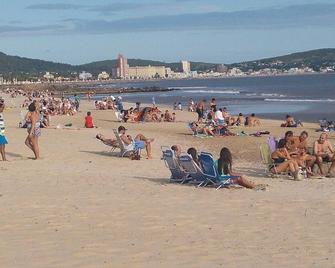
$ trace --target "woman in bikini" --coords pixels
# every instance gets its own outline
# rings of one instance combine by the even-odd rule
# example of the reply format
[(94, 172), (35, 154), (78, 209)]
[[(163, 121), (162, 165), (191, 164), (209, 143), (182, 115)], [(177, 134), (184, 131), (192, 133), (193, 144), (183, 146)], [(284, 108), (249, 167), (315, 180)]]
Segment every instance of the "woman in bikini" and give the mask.
[(39, 149), (38, 138), (41, 136), (40, 121), (39, 122), (40, 116), (35, 102), (34, 102), (29, 105), (28, 110), (29, 110), (25, 118), (25, 119), (27, 123), (27, 127), (28, 135), (25, 141), (26, 146), (34, 152), (35, 158), (33, 159), (38, 160), (40, 157), (39, 153)]
[(291, 172), (295, 180), (298, 180), (298, 176), (299, 168), (298, 164), (296, 160), (292, 159), (287, 149), (286, 150), (286, 145), (288, 141), (284, 139), (283, 139), (279, 141), (278, 145), (278, 149), (273, 152), (271, 156), (276, 166), (271, 169), (270, 171), (274, 174), (280, 173), (283, 172)]

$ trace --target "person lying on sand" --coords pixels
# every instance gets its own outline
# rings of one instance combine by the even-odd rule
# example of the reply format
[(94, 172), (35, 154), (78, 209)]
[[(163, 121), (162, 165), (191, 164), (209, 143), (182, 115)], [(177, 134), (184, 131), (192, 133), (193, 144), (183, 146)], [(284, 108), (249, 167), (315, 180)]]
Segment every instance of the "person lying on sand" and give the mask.
[(202, 134), (206, 135), (213, 136), (215, 135), (213, 131), (208, 127), (206, 126), (202, 127), (197, 124), (196, 122), (192, 122), (190, 126), (192, 131), (193, 131), (194, 135)]
[(126, 150), (133, 150), (146, 149), (147, 157), (147, 159), (152, 159), (151, 143), (155, 140), (153, 139), (146, 138), (143, 134), (138, 134), (134, 139), (129, 135), (125, 134), (127, 129), (123, 126), (118, 127), (118, 131), (120, 138), (123, 143)]
[(331, 166), (328, 171), (328, 175), (333, 175), (333, 171), (335, 167), (335, 161), (334, 152), (333, 148), (331, 144), (328, 140), (328, 137), (327, 133), (322, 133), (319, 138), (314, 144), (314, 153), (316, 157), (316, 162), (318, 165), (322, 176), (323, 174), (324, 176), (325, 172), (322, 163), (325, 162), (332, 162)]
[(293, 159), (291, 157), (286, 147), (287, 140), (283, 139), (281, 139), (278, 144), (278, 148), (271, 154), (271, 158), (273, 159), (275, 165), (276, 166), (272, 168), (271, 167), (270, 172), (274, 174), (285, 172), (290, 172), (292, 173), (295, 180), (299, 179), (298, 173), (299, 171), (299, 167), (297, 162)]
[(303, 124), (299, 121), (295, 122), (294, 118), (292, 118), (294, 117), (290, 115), (286, 115), (286, 119), (284, 123), (282, 125), (281, 123), (281, 127), (296, 127), (300, 126), (303, 127)]
[(96, 137), (98, 140), (102, 141), (105, 145), (115, 147), (119, 147), (118, 144), (117, 140), (115, 139), (110, 139), (106, 138), (101, 134), (97, 134)]
[(221, 149), (219, 158), (215, 163), (218, 173), (220, 176), (220, 180), (223, 181), (230, 179), (231, 184), (237, 184), (244, 187), (251, 189), (260, 190), (264, 190), (266, 189), (266, 185), (262, 184), (257, 184), (249, 180), (243, 175), (234, 172), (232, 168), (232, 155), (229, 149), (225, 147)]

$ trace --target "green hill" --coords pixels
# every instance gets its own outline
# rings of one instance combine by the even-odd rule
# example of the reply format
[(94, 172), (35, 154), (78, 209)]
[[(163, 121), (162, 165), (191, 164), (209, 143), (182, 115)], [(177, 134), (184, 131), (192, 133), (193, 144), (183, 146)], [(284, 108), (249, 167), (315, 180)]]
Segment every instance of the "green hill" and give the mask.
[(278, 69), (287, 70), (291, 68), (297, 68), (308, 67), (312, 68), (316, 71), (319, 71), (321, 67), (334, 66), (335, 64), (335, 48), (327, 48), (325, 49), (320, 49), (303, 52), (295, 53), (287, 55), (276, 57), (263, 59), (252, 61), (245, 62), (232, 64), (229, 66), (241, 68), (244, 72), (250, 69), (257, 70), (268, 68), (274, 68)]
[[(103, 71), (111, 72), (116, 65), (116, 60), (111, 60), (99, 61), (81, 65), (73, 65), (53, 62), (35, 59), (31, 59), (17, 56), (10, 56), (0, 52), (0, 76), (3, 76), (7, 78), (13, 77), (24, 78), (39, 76), (47, 71), (61, 75), (66, 76), (83, 71), (91, 72), (94, 76)], [(244, 71), (253, 70), (258, 70), (266, 68), (274, 68), (284, 70), (296, 67), (310, 67), (317, 71), (323, 67), (335, 65), (335, 49), (328, 48), (330, 49), (323, 49), (313, 50), (305, 52), (295, 53), (283, 56), (245, 62), (231, 64), (226, 66), (231, 67), (238, 67)], [(170, 68), (175, 71), (180, 71), (180, 62), (169, 63), (157, 61), (138, 59), (128, 59), (129, 66), (145, 66), (149, 65), (154, 66), (161, 66), (163, 65)], [(195, 71), (206, 71), (215, 69), (218, 64), (199, 62), (191, 62), (191, 68)]]

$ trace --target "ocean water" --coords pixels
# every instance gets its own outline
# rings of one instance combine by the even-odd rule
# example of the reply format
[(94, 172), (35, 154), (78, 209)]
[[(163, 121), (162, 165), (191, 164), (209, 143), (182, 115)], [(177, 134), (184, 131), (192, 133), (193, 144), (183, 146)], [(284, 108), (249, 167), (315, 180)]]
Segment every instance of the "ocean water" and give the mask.
[[(325, 118), (331, 120), (335, 120), (335, 74), (317, 75), (282, 76), (270, 77), (257, 77), (210, 79), (176, 80), (133, 82), (119, 82), (107, 85), (112, 88), (123, 87), (136, 87), (157, 86), (165, 88), (175, 88), (180, 90), (166, 92), (122, 94), (124, 101), (129, 101), (134, 102), (138, 101), (151, 103), (153, 95), (157, 104), (171, 104), (171, 108), (174, 102), (181, 102), (185, 108), (190, 98), (192, 98), (196, 101), (203, 99), (210, 101), (211, 98), (216, 98), (219, 107), (227, 107), (233, 115), (241, 112), (244, 114), (256, 113), (259, 117), (274, 118), (284, 118), (286, 114), (290, 114), (301, 120), (308, 121), (316, 121)], [(96, 98), (101, 98), (101, 95), (97, 95)]]

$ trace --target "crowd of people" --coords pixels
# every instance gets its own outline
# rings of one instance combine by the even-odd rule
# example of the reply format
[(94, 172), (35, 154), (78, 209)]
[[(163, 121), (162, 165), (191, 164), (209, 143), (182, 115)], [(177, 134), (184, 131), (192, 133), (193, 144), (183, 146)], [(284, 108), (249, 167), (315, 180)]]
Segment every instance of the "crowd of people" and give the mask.
[(99, 101), (95, 101), (95, 106), (97, 110), (114, 110), (118, 121), (123, 122), (131, 123), (148, 122), (176, 122), (176, 113), (165, 110), (163, 113), (156, 105), (154, 101), (152, 107), (146, 106), (142, 107), (140, 102), (136, 102), (135, 107), (131, 107), (127, 109), (124, 106), (122, 100), (122, 96), (118, 96), (116, 99), (114, 96), (110, 96)]
[[(332, 146), (328, 139), (327, 133), (322, 133), (317, 141), (314, 142), (313, 147), (308, 147), (308, 133), (303, 130), (299, 136), (294, 136), (293, 131), (287, 131), (284, 138), (279, 140), (275, 149), (272, 153), (271, 156), (275, 165), (271, 169), (270, 171), (275, 174), (283, 172), (290, 172), (295, 179), (299, 179), (299, 172), (301, 169), (306, 171), (308, 177), (312, 177), (315, 176), (314, 170), (314, 166), (317, 165), (319, 169), (321, 176), (333, 176), (334, 172), (335, 164), (334, 151)], [(331, 163), (329, 169), (325, 171), (324, 163), (328, 162)]]
[[(239, 185), (246, 188), (260, 190), (265, 190), (267, 185), (261, 184), (257, 184), (248, 179), (245, 175), (241, 175), (233, 170), (233, 162), (232, 155), (230, 151), (227, 147), (223, 147), (220, 152), (218, 159), (214, 163), (220, 182), (229, 182), (230, 184)], [(191, 156), (195, 165), (200, 169), (204, 171), (203, 163), (199, 157), (197, 150), (193, 146), (187, 150), (187, 154)], [(173, 145), (171, 147), (177, 160), (177, 164), (179, 169), (183, 170), (187, 173), (187, 170), (185, 170), (180, 162), (180, 157), (182, 154), (182, 149), (180, 145)]]

